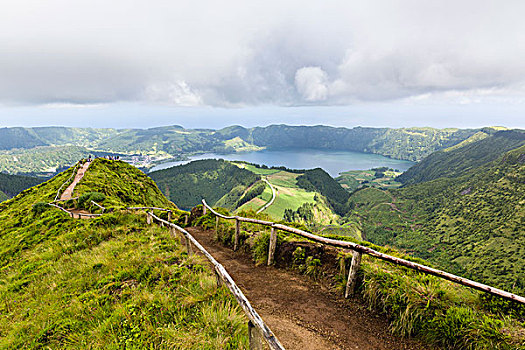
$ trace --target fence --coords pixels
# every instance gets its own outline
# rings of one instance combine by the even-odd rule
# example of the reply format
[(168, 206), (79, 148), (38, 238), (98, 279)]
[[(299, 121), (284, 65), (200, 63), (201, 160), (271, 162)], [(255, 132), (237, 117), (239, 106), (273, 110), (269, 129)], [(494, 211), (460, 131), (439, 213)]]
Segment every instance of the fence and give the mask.
[(351, 242), (331, 239), (315, 235), (305, 231), (272, 222), (236, 216), (226, 216), (219, 213), (212, 209), (203, 198), (203, 213), (205, 216), (207, 209), (216, 216), (216, 229), (218, 226), (219, 218), (230, 220), (235, 220), (234, 251), (238, 248), (240, 229), (240, 222), (246, 222), (253, 223), (271, 227), (271, 231), (268, 258), (268, 266), (273, 263), (277, 240), (276, 229), (292, 233), (298, 235), (316, 242), (332, 246), (351, 250), (353, 254), (352, 260), (345, 291), (345, 297), (349, 297), (354, 292), (355, 288), (357, 273), (360, 266), (362, 254), (367, 254), (376, 258), (441, 278), (491, 294), (510, 300), (525, 304), (525, 298), (521, 296), (496, 288), (439, 270), (423, 265), (379, 252), (368, 247)]
[(80, 162), (78, 162), (73, 169), (71, 176), (64, 182), (58, 190), (56, 195), (54, 199), (54, 202), (58, 201), (62, 189), (66, 184), (70, 182), (73, 177), (77, 174), (77, 168), (80, 164)]
[[(245, 313), (249, 320), (248, 324), (249, 334), (250, 350), (263, 350), (263, 340), (268, 345), (271, 350), (285, 349), (267, 325), (253, 308), (247, 299), (223, 266), (218, 262), (213, 257), (191, 234), (182, 228), (158, 217), (151, 212), (147, 212), (147, 223), (152, 224), (154, 220), (158, 222), (163, 226), (168, 226), (172, 235), (176, 236), (177, 231), (181, 234), (185, 241), (186, 247), (188, 254), (192, 254), (192, 244), (208, 259), (213, 266), (216, 274), (218, 285), (222, 283), (227, 286)], [(156, 210), (166, 210), (160, 208)]]

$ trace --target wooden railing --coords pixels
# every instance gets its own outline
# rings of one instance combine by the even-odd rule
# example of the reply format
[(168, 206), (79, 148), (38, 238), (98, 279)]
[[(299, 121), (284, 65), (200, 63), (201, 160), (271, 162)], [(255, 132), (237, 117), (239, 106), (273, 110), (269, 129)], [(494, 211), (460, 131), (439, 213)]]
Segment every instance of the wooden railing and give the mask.
[(101, 209), (102, 211), (102, 215), (105, 212), (106, 208), (101, 205), (97, 203), (92, 200), (90, 202), (94, 205)]
[(71, 181), (71, 179), (75, 176), (77, 172), (77, 168), (80, 164), (80, 162), (78, 162), (73, 169), (73, 171), (71, 175), (61, 186), (58, 190), (56, 195), (54, 199), (54, 202), (58, 201), (59, 197), (60, 197), (61, 191), (64, 186)]
[[(172, 212), (173, 213), (171, 209), (160, 208), (156, 207), (128, 207), (125, 209), (130, 210), (153, 210), (164, 211), (168, 212), (168, 221), (171, 221), (172, 216)], [(188, 216), (186, 216), (185, 220), (185, 224), (187, 224), (188, 218)]]
[[(248, 324), (250, 344), (250, 349), (253, 350), (263, 349), (262, 339), (268, 345), (271, 350), (285, 349), (267, 325), (253, 308), (248, 300), (225, 269), (191, 234), (181, 227), (168, 221), (162, 219), (153, 214), (153, 212), (147, 212), (147, 223), (152, 224), (155, 220), (163, 226), (168, 226), (172, 235), (176, 237), (176, 232), (179, 232), (185, 240), (186, 247), (188, 254), (192, 254), (192, 244), (205, 256), (213, 266), (216, 274), (218, 285), (223, 284), (227, 286), (245, 313), (249, 320)], [(161, 210), (159, 207), (155, 210)]]
[(216, 229), (219, 223), (219, 218), (230, 220), (235, 220), (236, 226), (234, 241), (234, 250), (237, 250), (239, 242), (240, 226), (240, 222), (246, 222), (258, 224), (271, 227), (271, 231), (268, 258), (268, 265), (272, 265), (275, 252), (277, 236), (275, 230), (279, 230), (295, 234), (316, 242), (332, 246), (351, 250), (353, 254), (350, 271), (346, 285), (345, 297), (349, 297), (354, 292), (355, 288), (357, 273), (360, 266), (362, 254), (367, 254), (376, 258), (441, 278), (462, 285), (510, 300), (525, 304), (525, 298), (515, 294), (490, 286), (423, 265), (379, 252), (368, 247), (351, 242), (331, 239), (313, 234), (305, 231), (272, 222), (236, 216), (226, 216), (219, 213), (212, 209), (203, 198), (203, 214), (206, 215), (206, 210), (208, 210), (216, 216)]

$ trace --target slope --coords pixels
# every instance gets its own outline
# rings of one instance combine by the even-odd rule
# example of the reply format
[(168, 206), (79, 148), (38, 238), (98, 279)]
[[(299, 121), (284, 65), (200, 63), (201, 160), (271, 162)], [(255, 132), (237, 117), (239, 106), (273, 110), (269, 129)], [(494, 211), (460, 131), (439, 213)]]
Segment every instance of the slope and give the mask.
[(36, 185), (44, 181), (46, 179), (42, 178), (31, 177), (25, 176), (11, 175), (0, 173), (0, 192), (3, 192), (6, 196), (10, 197), (14, 196), (19, 193), (26, 189)]
[(199, 204), (203, 198), (214, 204), (224, 196), (230, 194), (229, 202), (236, 203), (248, 187), (258, 181), (260, 177), (249, 171), (238, 167), (231, 163), (223, 160), (212, 160), (210, 159), (197, 161), (148, 174), (152, 178), (167, 197), (174, 202), (178, 204), (181, 208), (188, 209)]
[(507, 131), (500, 131), (488, 137), (482, 137), (481, 140), (465, 144), (461, 147), (456, 147), (433, 153), (398, 177), (396, 180), (406, 184), (413, 184), (428, 181), (442, 177), (454, 178), (461, 175), (468, 171), (476, 168), (492, 161), (508, 151), (515, 149), (525, 144), (525, 132), (518, 130), (509, 130)]
[[(173, 348), (197, 349), (210, 348), (244, 348), (247, 340), (244, 317), (225, 289), (217, 288), (214, 275), (203, 261), (182, 251), (180, 244), (164, 230), (145, 225), (145, 217), (118, 210), (119, 206), (138, 205), (172, 205), (160, 193), (152, 181), (139, 171), (123, 163), (97, 160), (79, 185), (82, 191), (103, 193), (107, 196), (103, 204), (113, 208), (113, 212), (92, 220), (73, 220), (61, 211), (46, 205), (35, 204), (51, 201), (60, 187), (70, 177), (72, 168), (48, 181), (25, 191), (0, 205), (0, 348), (12, 349), (29, 348), (105, 349), (152, 348), (164, 349)], [(104, 179), (110, 183), (96, 182)]]
[(397, 190), (383, 191), (376, 189), (365, 189), (354, 193), (350, 199), (350, 206), (354, 210), (348, 215), (361, 221), (368, 240), (378, 244), (389, 244), (406, 249), (419, 256), (427, 259), (446, 269), (483, 282), (520, 293), (525, 292), (525, 237), (522, 233), (525, 226), (525, 146), (521, 146), (482, 166), (463, 172), (461, 176), (452, 178), (442, 178), (405, 187)]

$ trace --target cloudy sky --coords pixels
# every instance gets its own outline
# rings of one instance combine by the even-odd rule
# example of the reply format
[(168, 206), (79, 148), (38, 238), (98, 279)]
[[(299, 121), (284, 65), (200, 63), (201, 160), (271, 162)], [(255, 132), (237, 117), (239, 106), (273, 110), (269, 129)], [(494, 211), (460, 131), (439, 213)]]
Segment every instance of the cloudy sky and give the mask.
[(248, 126), (274, 123), (385, 126), (460, 126), (502, 125), (525, 128), (525, 2), (520, 0), (358, 1), (299, 1), (111, 0), (0, 0), (0, 126), (43, 125), (138, 127), (179, 124), (189, 127), (219, 127), (235, 123)]

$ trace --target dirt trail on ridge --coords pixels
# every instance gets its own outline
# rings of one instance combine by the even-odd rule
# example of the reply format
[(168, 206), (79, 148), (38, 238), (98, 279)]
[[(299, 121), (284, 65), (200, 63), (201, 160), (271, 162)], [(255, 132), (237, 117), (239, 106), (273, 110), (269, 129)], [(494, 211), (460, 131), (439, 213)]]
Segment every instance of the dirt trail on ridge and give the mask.
[(405, 350), (426, 349), (429, 348), (413, 340), (401, 339), (390, 334), (387, 321), (384, 316), (370, 312), (364, 305), (360, 305), (357, 301), (347, 300), (329, 291), (321, 285), (313, 282), (306, 277), (287, 270), (264, 266), (255, 266), (250, 257), (243, 253), (236, 252), (214, 241), (214, 231), (204, 231), (197, 228), (188, 228), (189, 232), (223, 265), (245, 294), (249, 301), (276, 335), (287, 350), (348, 349), (388, 349)]
[(61, 195), (60, 198), (61, 201), (68, 200), (72, 198), (73, 191), (76, 186), (80, 180), (81, 180), (88, 168), (91, 163), (90, 162), (86, 162), (85, 164), (81, 166), (77, 172), (73, 181), (64, 191)]

